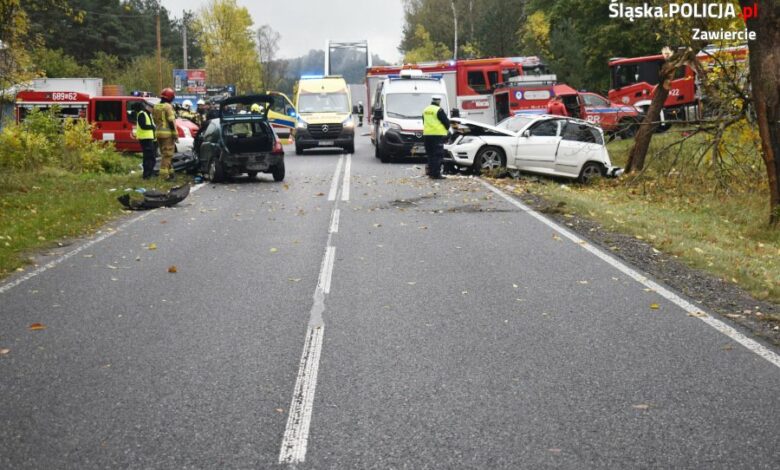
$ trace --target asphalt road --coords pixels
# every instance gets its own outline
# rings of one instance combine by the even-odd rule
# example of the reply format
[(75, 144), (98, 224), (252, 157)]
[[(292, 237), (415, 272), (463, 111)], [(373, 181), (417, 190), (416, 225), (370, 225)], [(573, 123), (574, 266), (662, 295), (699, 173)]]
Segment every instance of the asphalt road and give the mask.
[[(631, 277), (472, 178), (454, 178), (436, 184), (422, 177), (422, 162), (379, 164), (366, 137), (359, 137), (355, 155), (325, 152), (295, 156), (288, 146), (286, 183), (273, 183), (269, 175), (202, 187), (178, 207), (147, 213), (85, 249), (82, 241), (42, 260), (55, 265), (10, 288), (0, 286), (0, 347), (11, 351), (0, 357), (0, 468), (271, 468), (291, 465), (297, 468), (777, 468), (780, 462), (780, 370), (770, 347), (748, 347), (685, 311), (666, 296)], [(45, 330), (30, 331), (33, 322), (45, 324)], [(80, 249), (62, 261), (58, 256)]]

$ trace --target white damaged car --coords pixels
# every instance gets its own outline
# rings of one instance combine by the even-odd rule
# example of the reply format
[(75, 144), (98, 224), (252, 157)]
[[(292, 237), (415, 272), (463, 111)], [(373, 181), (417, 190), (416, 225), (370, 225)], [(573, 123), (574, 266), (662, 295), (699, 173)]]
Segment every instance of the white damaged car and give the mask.
[(503, 121), (495, 126), (453, 117), (454, 138), (446, 146), (445, 163), (453, 164), (460, 168), (470, 168), (476, 173), (486, 170), (502, 168), (576, 179), (585, 183), (596, 177), (606, 176), (613, 177), (619, 176), (624, 170), (612, 166), (605, 143), (603, 132), (599, 127), (578, 119), (549, 115), (526, 115), (518, 114)]

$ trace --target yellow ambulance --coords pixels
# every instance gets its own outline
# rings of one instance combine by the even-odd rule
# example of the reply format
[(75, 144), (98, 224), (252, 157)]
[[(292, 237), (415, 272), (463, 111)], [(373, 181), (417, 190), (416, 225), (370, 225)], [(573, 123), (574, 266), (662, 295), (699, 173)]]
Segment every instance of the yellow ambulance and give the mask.
[(299, 82), (296, 97), (296, 105), (298, 117), (294, 133), (296, 154), (301, 155), (305, 149), (314, 148), (339, 147), (347, 153), (354, 153), (354, 132), (355, 124), (349, 88), (343, 77), (336, 75), (327, 76), (302, 76)]
[(285, 139), (291, 136), (297, 120), (297, 113), (295, 108), (289, 98), (283, 93), (275, 91), (268, 91), (265, 93), (274, 99), (269, 105), (267, 112), (267, 116), (268, 120), (272, 125), (278, 136)]

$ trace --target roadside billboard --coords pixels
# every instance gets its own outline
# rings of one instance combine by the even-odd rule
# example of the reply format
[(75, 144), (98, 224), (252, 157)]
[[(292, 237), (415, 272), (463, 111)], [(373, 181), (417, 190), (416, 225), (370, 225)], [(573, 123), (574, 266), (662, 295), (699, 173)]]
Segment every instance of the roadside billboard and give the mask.
[(196, 94), (206, 94), (206, 73), (205, 69), (174, 69), (173, 73), (174, 83), (174, 89), (177, 94), (181, 93)]

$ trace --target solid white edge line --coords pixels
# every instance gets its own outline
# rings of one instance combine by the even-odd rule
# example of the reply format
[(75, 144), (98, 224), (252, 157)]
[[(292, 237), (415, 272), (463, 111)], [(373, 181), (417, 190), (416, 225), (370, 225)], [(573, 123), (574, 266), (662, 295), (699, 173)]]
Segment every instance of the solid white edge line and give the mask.
[[(20, 277), (0, 286), (0, 294), (4, 293), (32, 278), (56, 266), (64, 261), (125, 229), (131, 225), (145, 218), (158, 209), (154, 209), (137, 216), (127, 221), (111, 231), (102, 234), (88, 241), (71, 251), (35, 269)], [(193, 187), (189, 193), (195, 192), (206, 184), (204, 182)]]
[(490, 190), (554, 230), (593, 254), (621, 272), (654, 291), (669, 301), (675, 304), (691, 316), (699, 319), (716, 330), (742, 345), (752, 352), (765, 359), (780, 369), (780, 356), (763, 345), (739, 332), (732, 327), (715, 318), (710, 314), (699, 308), (657, 283), (649, 279), (620, 261), (585, 241), (578, 236), (525, 205), (484, 180), (479, 180)]
[(333, 177), (329, 193), (328, 194), (328, 201), (335, 201), (338, 189), (338, 183), (344, 156), (342, 154), (339, 158)]
[(329, 233), (337, 233), (338, 231), (340, 214), (340, 210), (336, 208), (333, 212)]
[(295, 385), (294, 392), (279, 456), (279, 464), (294, 464), (303, 462), (306, 454), (317, 379), (324, 332), (324, 325), (314, 328), (308, 327)]
[(346, 161), (344, 175), (343, 180), (341, 201), (349, 201), (350, 193), (351, 164), (351, 154), (346, 155)]

